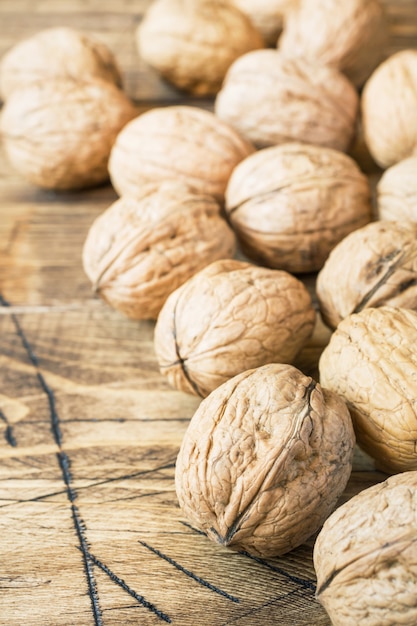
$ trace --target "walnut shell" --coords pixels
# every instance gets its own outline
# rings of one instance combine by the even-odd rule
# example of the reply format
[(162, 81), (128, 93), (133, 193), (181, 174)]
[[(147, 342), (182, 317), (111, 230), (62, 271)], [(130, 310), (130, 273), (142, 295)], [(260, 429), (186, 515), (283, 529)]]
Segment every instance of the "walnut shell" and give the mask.
[(316, 540), (313, 556), (317, 579), (317, 598), (327, 611), (334, 626), (414, 626), (417, 622), (417, 471), (412, 471), (392, 476), (381, 483), (365, 489), (337, 509), (326, 521)]
[(108, 180), (108, 160), (111, 149), (117, 135), (123, 126), (136, 115), (136, 110), (128, 97), (112, 83), (97, 79), (87, 81), (56, 79), (30, 84), (26, 87), (13, 91), (6, 102), (0, 118), (0, 129), (6, 154), (14, 168), (30, 182), (44, 188), (61, 190), (74, 189), (96, 185)]
[(341, 2), (337, 0), (301, 0), (287, 16), (284, 32), (278, 42), (280, 50), (289, 57), (302, 57), (317, 63), (331, 66), (340, 70), (357, 86), (361, 86), (384, 56), (388, 41), (388, 29), (384, 8), (379, 0), (352, 0)]
[(219, 199), (223, 198), (227, 182), (234, 167), (244, 158), (253, 152), (254, 148), (247, 142), (231, 127), (217, 118), (213, 113), (196, 107), (179, 105), (152, 109), (140, 115), (126, 125), (117, 138), (110, 157), (109, 169), (112, 182), (119, 195), (136, 195), (144, 184), (160, 182), (169, 179), (179, 180), (190, 186), (195, 192), (212, 195)]
[(240, 374), (219, 387), (203, 400), (191, 420), (182, 442), (176, 465), (176, 487), (178, 499), (184, 514), (213, 540), (223, 545), (264, 557), (284, 554), (301, 544), (316, 531), (334, 508), (350, 477), (354, 443), (354, 435), (349, 413), (343, 401), (289, 364), (270, 364)]
[(377, 212), (380, 219), (384, 219), (398, 221), (408, 221), (417, 222), (417, 156), (413, 156), (401, 161), (387, 169), (382, 175), (376, 187), (377, 199)]
[(298, 0), (228, 0), (234, 5), (247, 15), (257, 29), (261, 34), (265, 44), (275, 46), (282, 31), (285, 17), (290, 9), (295, 5)]
[(155, 349), (161, 372), (168, 377), (170, 384), (180, 390), (204, 397), (225, 381), (244, 370), (272, 362), (292, 362), (314, 332), (315, 312), (307, 288), (293, 276), (285, 272), (259, 267), (237, 260), (220, 260), (203, 269), (170, 295), (160, 313), (155, 329)]
[(349, 234), (333, 249), (318, 275), (316, 283), (316, 292), (323, 320), (330, 328), (336, 328), (342, 319), (353, 313), (357, 313), (367, 307), (376, 307), (387, 305), (417, 310), (417, 224), (410, 223), (406, 224), (390, 221), (377, 221), (369, 224)]
[(413, 154), (417, 148), (417, 50), (411, 49), (395, 53), (378, 66), (366, 83), (363, 92), (361, 101), (364, 138), (370, 153), (377, 164), (384, 168), (389, 167)]
[(91, 38), (90, 36), (68, 27), (55, 27), (43, 30), (30, 37), (19, 42), (6, 52), (0, 63), (0, 94), (4, 101), (17, 88), (26, 87), (29, 83), (58, 78), (66, 78), (83, 80), (99, 78), (110, 82), (121, 88), (121, 73), (114, 55), (106, 45)]
[(297, 143), (289, 143), (260, 150), (240, 163), (233, 172), (228, 184), (226, 194), (226, 209), (231, 223), (246, 254), (262, 264), (296, 273), (320, 270), (332, 248), (349, 233), (370, 221), (371, 217), (371, 195), (368, 180), (351, 158), (341, 152), (321, 147)]
[(235, 236), (220, 214), (220, 207), (213, 197), (193, 194), (181, 184), (170, 181), (158, 186), (144, 188), (142, 197), (137, 199), (125, 197), (117, 201), (95, 220), (89, 231), (83, 250), (84, 270), (94, 285), (96, 291), (107, 303), (132, 319), (155, 319), (169, 294), (199, 270), (217, 259), (232, 257), (235, 251)]
[(417, 437), (417, 312), (408, 309), (383, 306), (378, 308), (367, 308), (344, 319), (333, 333), (319, 360), (320, 381), (322, 385), (343, 397), (346, 401), (352, 417), (358, 443), (362, 449), (375, 459), (377, 466), (388, 473), (392, 473), (417, 469), (416, 441)]
[(276, 50), (267, 49), (250, 52), (237, 59), (228, 70), (222, 88), (217, 95), (215, 102), (215, 112), (220, 118), (233, 126), (247, 139), (260, 148), (295, 140), (347, 151), (354, 135), (359, 101), (357, 93), (346, 77), (333, 68), (315, 65), (304, 59), (288, 59)]
[(176, 87), (197, 95), (215, 94), (220, 87), (228, 68), (237, 57), (250, 50), (261, 48), (264, 44), (261, 35), (246, 15), (230, 3), (217, 0), (201, 0), (197, 2), (188, 0), (155, 0), (148, 9), (136, 32), (137, 45), (140, 56)]

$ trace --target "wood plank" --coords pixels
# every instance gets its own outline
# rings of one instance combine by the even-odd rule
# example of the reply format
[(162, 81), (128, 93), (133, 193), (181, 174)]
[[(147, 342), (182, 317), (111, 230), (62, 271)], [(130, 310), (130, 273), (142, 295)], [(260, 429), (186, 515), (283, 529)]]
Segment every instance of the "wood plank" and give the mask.
[[(170, 389), (160, 377), (152, 348), (153, 324), (129, 322), (104, 306), (77, 310), (18, 313), (4, 311), (0, 318), (0, 335), (2, 339), (2, 394), (0, 400), (3, 416), (0, 449), (0, 524), (2, 539), (2, 571), (0, 579), (2, 598), (1, 624), (22, 624), (30, 613), (32, 624), (92, 624), (92, 597), (96, 599), (103, 624), (157, 624), (163, 619), (156, 609), (178, 624), (250, 624), (262, 626), (275, 623), (279, 614), (283, 624), (330, 624), (321, 607), (313, 600), (314, 576), (311, 559), (312, 542), (279, 559), (257, 560), (214, 545), (189, 525), (177, 507), (173, 483), (174, 461), (188, 421), (198, 404), (198, 399)], [(358, 455), (355, 471), (348, 487), (349, 495), (383, 477)], [(94, 583), (88, 594), (85, 560), (89, 565)], [(142, 595), (152, 607), (137, 600)]]

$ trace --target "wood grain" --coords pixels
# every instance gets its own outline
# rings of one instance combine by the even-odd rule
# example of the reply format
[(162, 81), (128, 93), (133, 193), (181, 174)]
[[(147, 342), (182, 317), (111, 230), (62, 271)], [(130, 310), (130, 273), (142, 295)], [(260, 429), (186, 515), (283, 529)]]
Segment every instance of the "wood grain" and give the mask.
[[(153, 351), (153, 322), (130, 322), (94, 297), (81, 265), (81, 251), (90, 223), (117, 197), (110, 185), (77, 193), (44, 192), (20, 180), (0, 153), (0, 569), (1, 625), (83, 626), (174, 623), (183, 626), (273, 626), (329, 626), (330, 620), (314, 598), (315, 578), (312, 562), (312, 540), (281, 559), (260, 560), (214, 545), (185, 521), (178, 507), (174, 489), (174, 465), (181, 439), (199, 400), (171, 389), (160, 375)], [(169, 87), (138, 59), (134, 44), (134, 30), (150, 1), (141, 0), (0, 0), (0, 56), (18, 40), (48, 26), (66, 24), (91, 32), (115, 50), (123, 70), (126, 88), (141, 108), (184, 101), (184, 95)], [(385, 1), (392, 31), (391, 50), (417, 45), (417, 1), (410, 0)], [(367, 456), (356, 449), (354, 471), (341, 501), (384, 478)], [(330, 334), (319, 320), (313, 339), (299, 358), (298, 364), (305, 372), (316, 373), (318, 357)], [(314, 276), (305, 280), (314, 295)], [(200, 106), (211, 106), (210, 101), (197, 101)], [(370, 173), (377, 174), (370, 163)]]

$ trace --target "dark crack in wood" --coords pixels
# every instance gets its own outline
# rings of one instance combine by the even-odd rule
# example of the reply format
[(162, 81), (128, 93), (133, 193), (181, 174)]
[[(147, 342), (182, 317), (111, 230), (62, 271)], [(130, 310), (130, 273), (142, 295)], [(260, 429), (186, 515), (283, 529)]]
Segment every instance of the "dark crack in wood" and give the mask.
[(3, 421), (6, 427), (4, 433), (5, 439), (8, 444), (9, 445), (13, 447), (17, 447), (17, 442), (14, 434), (12, 425), (10, 423), (1, 408), (0, 409), (0, 420)]
[(258, 563), (274, 572), (279, 574), (288, 580), (292, 582), (305, 589), (309, 589), (314, 593), (316, 590), (316, 586), (314, 582), (310, 580), (301, 578), (293, 575), (288, 572), (282, 568), (272, 564), (267, 561), (266, 560), (251, 554), (245, 551), (241, 551), (238, 553)]
[[(102, 626), (102, 616), (100, 608), (96, 583), (92, 566), (88, 556), (88, 544), (86, 536), (86, 527), (80, 515), (78, 508), (74, 503), (77, 496), (76, 492), (72, 486), (72, 477), (70, 469), (70, 461), (68, 456), (62, 449), (62, 435), (59, 417), (56, 407), (55, 396), (53, 391), (47, 383), (40, 369), (38, 359), (30, 344), (16, 315), (11, 313), (12, 322), (33, 367), (34, 367), (40, 386), (47, 397), (51, 422), (51, 429), (55, 442), (59, 449), (57, 456), (58, 463), (60, 467), (63, 481), (66, 487), (67, 497), (71, 504), (71, 508), (73, 523), (79, 542), (79, 548), (83, 556), (84, 569), (87, 581), (88, 590), (93, 614), (94, 618), (95, 626)], [(0, 304), (5, 307), (10, 306), (0, 293)]]
[(138, 540), (140, 544), (159, 557), (163, 559), (178, 570), (196, 582), (203, 586), (235, 603), (239, 603), (241, 601), (238, 598), (228, 593), (208, 582), (181, 565), (170, 557), (164, 554), (157, 549), (151, 546), (142, 540)]
[(148, 601), (141, 595), (136, 592), (122, 579), (116, 575), (113, 571), (90, 552), (87, 552), (87, 556), (91, 562), (102, 570), (113, 582), (119, 586), (136, 600), (140, 605), (149, 610), (162, 620), (168, 623), (172, 622), (171, 618), (166, 614), (157, 608), (155, 605)]

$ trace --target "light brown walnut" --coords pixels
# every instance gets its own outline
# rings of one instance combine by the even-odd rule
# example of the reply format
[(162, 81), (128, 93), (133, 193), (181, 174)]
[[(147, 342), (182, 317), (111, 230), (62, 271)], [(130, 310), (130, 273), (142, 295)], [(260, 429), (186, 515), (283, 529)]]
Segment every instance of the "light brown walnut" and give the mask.
[(13, 91), (2, 109), (0, 120), (0, 130), (6, 155), (15, 169), (31, 183), (47, 189), (66, 190), (93, 186), (108, 180), (108, 160), (112, 146), (121, 128), (137, 114), (136, 109), (126, 94), (110, 82), (99, 79), (84, 81), (66, 78), (37, 82)]
[(299, 0), (292, 11), (288, 13), (284, 31), (278, 42), (279, 49), (288, 56), (305, 58), (317, 63), (331, 66), (340, 70), (358, 87), (362, 85), (385, 55), (389, 39), (387, 21), (383, 4), (378, 0)]
[(75, 80), (84, 80), (94, 78), (106, 80), (121, 88), (122, 81), (121, 73), (115, 57), (109, 48), (89, 35), (68, 27), (61, 26), (45, 29), (19, 42), (7, 51), (0, 63), (0, 95), (5, 101), (16, 88), (26, 87), (29, 83), (58, 78), (67, 78)]
[(196, 192), (212, 195), (222, 200), (228, 180), (233, 169), (240, 161), (254, 151), (253, 146), (239, 136), (237, 131), (208, 111), (192, 106), (177, 105), (152, 109), (138, 116), (127, 125), (118, 136), (110, 156), (109, 169), (112, 182), (119, 195), (137, 195), (144, 184), (161, 182), (165, 180), (178, 180), (188, 185)]
[(367, 307), (376, 307), (387, 305), (417, 310), (417, 223), (400, 223), (392, 221), (376, 221), (356, 230), (345, 237), (331, 252), (317, 278), (316, 291), (323, 320), (330, 328), (335, 328), (343, 318), (353, 313), (357, 313)]
[(377, 184), (376, 190), (377, 208), (378, 218), (396, 221), (411, 221), (417, 223), (417, 156), (412, 156), (397, 163), (386, 170), (382, 175)]
[(158, 186), (148, 186), (142, 190), (142, 196), (136, 199), (124, 197), (117, 201), (95, 220), (90, 229), (83, 250), (83, 263), (85, 271), (92, 282), (96, 293), (114, 308), (133, 319), (155, 319), (169, 294), (199, 270), (217, 259), (232, 257), (235, 251), (235, 236), (220, 213), (220, 206), (212, 197), (195, 194), (179, 183), (169, 181)]
[(416, 443), (417, 439), (417, 312), (409, 309), (383, 306), (377, 308), (367, 308), (342, 320), (332, 335), (319, 360), (320, 383), (344, 398), (351, 413), (358, 443), (362, 449), (375, 459), (376, 466), (389, 473), (399, 472), (417, 469)]
[(316, 271), (321, 268), (332, 248), (349, 233), (369, 222), (371, 218), (371, 195), (368, 181), (353, 159), (342, 153), (331, 149), (299, 143), (288, 143), (258, 151), (238, 164), (231, 176), (226, 191), (226, 211), (246, 255), (262, 264), (295, 273)]
[(316, 532), (335, 507), (351, 473), (354, 442), (354, 435), (350, 416), (345, 404), (338, 396), (324, 389), (312, 379), (289, 364), (269, 364), (240, 374), (219, 387), (203, 400), (193, 417), (184, 436), (176, 465), (176, 489), (179, 502), (185, 516), (212, 540), (236, 550), (243, 550), (262, 557), (282, 555), (300, 545)]
[(392, 476), (378, 484), (363, 490), (340, 507), (327, 519), (315, 543), (313, 557), (317, 580), (317, 598), (326, 609), (334, 626), (416, 626), (417, 616), (417, 471), (411, 471)]
[(413, 155), (417, 148), (417, 49), (406, 49), (393, 54), (377, 67), (366, 83), (362, 94), (361, 103), (364, 138), (371, 155), (377, 164), (384, 168), (389, 167)]
[(156, 70), (166, 79), (178, 88), (197, 95), (213, 94), (217, 92), (231, 63), (239, 56), (251, 50), (261, 48), (265, 45), (260, 34), (248, 17), (230, 2), (219, 0), (155, 0), (149, 7), (136, 32), (136, 41), (140, 57)]
[(204, 397), (225, 381), (244, 370), (272, 362), (292, 362), (313, 334), (316, 315), (308, 290), (301, 281), (286, 272), (259, 267), (239, 260), (219, 260), (200, 271), (169, 296), (159, 315), (155, 329), (155, 351), (161, 371), (168, 379), (172, 386), (183, 391)]
[(346, 77), (333, 68), (318, 65), (304, 59), (288, 59), (275, 49), (251, 51), (237, 59), (228, 70), (222, 88), (217, 95), (215, 102), (215, 112), (220, 118), (233, 126), (246, 138), (260, 148), (292, 141), (300, 141), (347, 151), (352, 141), (355, 131), (359, 99), (356, 90)]

